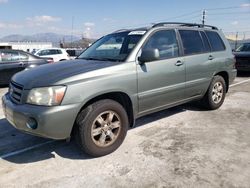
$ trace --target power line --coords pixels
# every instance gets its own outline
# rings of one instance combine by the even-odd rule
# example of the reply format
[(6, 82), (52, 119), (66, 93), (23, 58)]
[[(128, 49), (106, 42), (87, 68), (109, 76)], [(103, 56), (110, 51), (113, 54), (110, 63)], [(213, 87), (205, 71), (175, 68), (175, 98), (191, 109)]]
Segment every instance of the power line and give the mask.
[(241, 14), (250, 14), (250, 12), (224, 12), (220, 13), (213, 13), (208, 15), (228, 15)]
[(232, 7), (227, 7), (213, 8), (209, 8), (205, 10), (213, 10), (211, 11), (218, 10), (224, 10), (231, 9), (235, 9), (244, 8), (241, 6), (230, 6)]

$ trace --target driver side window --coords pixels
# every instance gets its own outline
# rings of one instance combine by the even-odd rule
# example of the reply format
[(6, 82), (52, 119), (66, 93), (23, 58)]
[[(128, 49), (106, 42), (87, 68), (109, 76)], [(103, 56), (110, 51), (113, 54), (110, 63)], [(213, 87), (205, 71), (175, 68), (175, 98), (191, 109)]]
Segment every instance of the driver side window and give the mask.
[(165, 59), (177, 57), (179, 54), (179, 50), (177, 41), (176, 36), (176, 34), (174, 30), (162, 30), (154, 33), (149, 39), (144, 46), (143, 49), (158, 49), (160, 54), (160, 59)]

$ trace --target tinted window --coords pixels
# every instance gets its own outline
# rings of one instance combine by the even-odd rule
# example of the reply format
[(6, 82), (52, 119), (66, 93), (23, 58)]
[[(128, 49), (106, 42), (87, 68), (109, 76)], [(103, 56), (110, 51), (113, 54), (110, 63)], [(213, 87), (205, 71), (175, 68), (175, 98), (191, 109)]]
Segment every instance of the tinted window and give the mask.
[(188, 30), (179, 30), (182, 41), (184, 50), (184, 54), (187, 55), (195, 54), (204, 52), (205, 50), (202, 40), (198, 31)]
[(57, 54), (62, 54), (62, 51), (61, 50), (57, 50)]
[(243, 51), (242, 52), (246, 51), (244, 52), (249, 52), (250, 50), (250, 43), (246, 43), (242, 45), (238, 48), (237, 49), (236, 51), (239, 52)]
[(218, 33), (211, 31), (205, 31), (207, 36), (208, 36), (208, 38), (210, 42), (212, 49), (212, 51), (221, 51), (225, 50), (225, 46), (222, 40), (218, 34)]
[(158, 49), (160, 54), (160, 59), (163, 59), (177, 57), (178, 55), (179, 49), (178, 51), (178, 46), (176, 38), (176, 34), (174, 30), (161, 30), (163, 31), (159, 31), (153, 34), (146, 43), (143, 48), (146, 49)]
[(42, 51), (38, 52), (38, 55), (41, 56), (49, 55), (50, 54), (49, 50), (40, 50)]
[(53, 49), (49, 51), (49, 55), (52, 55), (59, 54), (59, 50)]
[(210, 47), (209, 42), (207, 38), (205, 33), (204, 32), (200, 32), (200, 34), (201, 34), (204, 46), (206, 52), (209, 52), (211, 50)]
[(0, 58), (3, 63), (3, 61), (5, 62), (12, 61), (16, 61), (21, 60), (18, 52), (7, 51), (5, 52), (1, 52), (0, 56), (1, 56)]
[(28, 60), (28, 56), (24, 54), (20, 53), (19, 54), (19, 60)]

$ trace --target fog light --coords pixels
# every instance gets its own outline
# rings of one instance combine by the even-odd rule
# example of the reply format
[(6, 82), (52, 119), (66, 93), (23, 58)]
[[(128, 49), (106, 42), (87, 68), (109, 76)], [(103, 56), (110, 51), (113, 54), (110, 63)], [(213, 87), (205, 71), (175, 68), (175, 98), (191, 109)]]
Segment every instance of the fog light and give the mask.
[(30, 129), (36, 129), (38, 126), (37, 121), (33, 118), (29, 118), (26, 124), (26, 126)]

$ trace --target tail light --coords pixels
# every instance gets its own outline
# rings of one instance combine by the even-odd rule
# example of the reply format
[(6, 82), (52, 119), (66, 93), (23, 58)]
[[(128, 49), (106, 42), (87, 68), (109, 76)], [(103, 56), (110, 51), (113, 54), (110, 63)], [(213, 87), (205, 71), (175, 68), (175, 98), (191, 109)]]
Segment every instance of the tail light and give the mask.
[(54, 62), (53, 58), (48, 58), (47, 61), (49, 63), (54, 63)]

